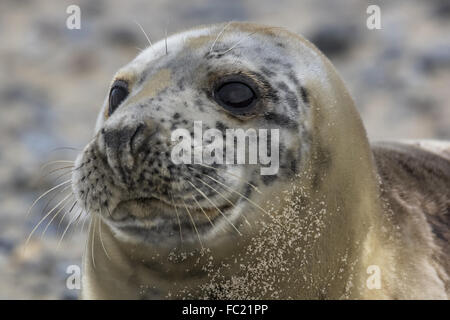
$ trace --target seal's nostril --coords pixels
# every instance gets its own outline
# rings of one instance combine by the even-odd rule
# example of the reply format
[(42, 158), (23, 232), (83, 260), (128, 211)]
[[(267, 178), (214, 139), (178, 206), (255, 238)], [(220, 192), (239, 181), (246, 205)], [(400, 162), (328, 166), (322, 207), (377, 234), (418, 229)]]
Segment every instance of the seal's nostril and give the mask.
[(116, 149), (120, 147), (120, 134), (121, 130), (117, 130), (113, 129), (114, 130), (107, 130), (109, 131), (104, 130), (103, 135), (105, 146), (110, 149)]
[(120, 149), (127, 146), (131, 138), (134, 134), (136, 130), (134, 127), (124, 127), (126, 128), (117, 129), (113, 129), (105, 130), (104, 134), (103, 134), (106, 147), (112, 149)]

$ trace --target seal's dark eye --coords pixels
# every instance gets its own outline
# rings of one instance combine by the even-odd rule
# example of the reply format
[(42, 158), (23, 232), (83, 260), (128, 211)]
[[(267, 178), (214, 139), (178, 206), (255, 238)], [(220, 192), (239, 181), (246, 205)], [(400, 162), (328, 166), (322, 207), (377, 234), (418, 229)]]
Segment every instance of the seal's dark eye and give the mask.
[(119, 106), (122, 102), (128, 95), (128, 87), (126, 82), (121, 80), (116, 80), (118, 81), (115, 81), (111, 89), (109, 97), (109, 107), (108, 114), (111, 115)]
[(245, 83), (240, 81), (229, 79), (231, 80), (223, 82), (214, 90), (214, 97), (217, 102), (227, 110), (239, 114), (243, 114), (248, 112), (254, 106), (257, 99), (257, 95), (255, 91), (250, 84)]

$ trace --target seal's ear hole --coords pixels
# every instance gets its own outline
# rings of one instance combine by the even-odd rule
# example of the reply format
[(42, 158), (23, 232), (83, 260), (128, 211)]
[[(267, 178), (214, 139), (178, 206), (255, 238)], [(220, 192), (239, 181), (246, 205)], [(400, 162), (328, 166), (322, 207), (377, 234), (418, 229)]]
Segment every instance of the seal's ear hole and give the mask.
[(258, 91), (255, 84), (249, 79), (245, 77), (236, 75), (237, 76), (229, 76), (222, 79), (216, 85), (213, 91), (213, 96), (216, 102), (225, 109), (235, 114), (246, 114), (254, 108), (259, 97)]
[(122, 80), (116, 80), (113, 84), (110, 91), (109, 98), (109, 103), (108, 114), (109, 116), (116, 110), (129, 94), (128, 89), (128, 83)]

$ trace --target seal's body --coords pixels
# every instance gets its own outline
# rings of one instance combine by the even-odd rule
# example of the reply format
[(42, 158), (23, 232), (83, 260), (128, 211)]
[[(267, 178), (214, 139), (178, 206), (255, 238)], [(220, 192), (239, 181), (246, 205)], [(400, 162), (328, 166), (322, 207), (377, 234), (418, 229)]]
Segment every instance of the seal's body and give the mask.
[[(450, 175), (449, 146), (443, 144), (437, 150), (409, 144), (379, 144), (371, 151), (363, 126), (349, 94), (330, 62), (309, 42), (282, 29), (243, 23), (231, 23), (197, 28), (175, 35), (150, 47), (117, 73), (97, 122), (95, 138), (77, 159), (73, 177), (73, 189), (79, 201), (92, 216), (84, 260), (83, 289), (82, 297), (87, 299), (128, 298), (132, 299), (163, 298), (448, 298)], [(216, 129), (220, 137), (230, 129), (278, 130), (279, 136), (269, 136), (268, 146), (278, 137), (276, 151), (279, 169), (269, 175), (261, 175), (263, 164), (215, 163), (208, 166), (200, 162), (175, 164), (173, 160), (174, 142), (170, 134), (181, 127), (193, 136), (196, 120), (206, 129)]]

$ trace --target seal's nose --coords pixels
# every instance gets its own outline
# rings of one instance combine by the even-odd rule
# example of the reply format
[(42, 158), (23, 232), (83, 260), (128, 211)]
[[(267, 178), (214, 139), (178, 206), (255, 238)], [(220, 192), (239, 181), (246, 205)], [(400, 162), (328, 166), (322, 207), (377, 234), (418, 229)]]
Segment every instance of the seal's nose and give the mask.
[(136, 133), (141, 125), (137, 126), (139, 128), (127, 127), (119, 129), (102, 129), (101, 134), (102, 132), (105, 145), (107, 149), (119, 150), (120, 149), (127, 148), (131, 142), (132, 138)]
[(101, 129), (99, 137), (99, 144), (103, 146), (103, 150), (109, 165), (118, 175), (124, 183), (129, 184), (131, 181), (137, 155), (141, 146), (145, 143), (149, 143), (148, 139), (152, 134), (152, 130), (150, 130), (147, 124), (142, 123), (138, 123), (135, 125), (128, 125), (118, 128), (115, 126)]

